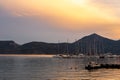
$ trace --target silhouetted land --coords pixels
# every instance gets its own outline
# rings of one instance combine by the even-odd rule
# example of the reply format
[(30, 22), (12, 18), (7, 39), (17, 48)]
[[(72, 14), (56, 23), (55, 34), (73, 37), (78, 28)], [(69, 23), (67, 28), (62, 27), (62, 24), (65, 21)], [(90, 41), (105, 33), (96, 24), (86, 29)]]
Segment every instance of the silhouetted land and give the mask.
[[(93, 54), (98, 53), (96, 54), (107, 53), (120, 54), (120, 40), (112, 40), (101, 36), (97, 34), (91, 34), (93, 35), (86, 36), (81, 39), (78, 40), (78, 41), (71, 43), (53, 43), (37, 42), (30, 42), (22, 45), (18, 44), (13, 41), (0, 41), (0, 54), (63, 54), (67, 53), (67, 52), (71, 54), (76, 54), (78, 51), (78, 53), (89, 54)], [(68, 52), (67, 50), (67, 45), (68, 47)]]

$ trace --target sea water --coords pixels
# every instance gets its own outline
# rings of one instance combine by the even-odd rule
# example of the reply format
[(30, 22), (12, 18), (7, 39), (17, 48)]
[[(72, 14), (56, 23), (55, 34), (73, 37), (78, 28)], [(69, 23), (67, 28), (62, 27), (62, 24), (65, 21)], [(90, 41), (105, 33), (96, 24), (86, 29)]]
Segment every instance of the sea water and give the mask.
[[(20, 56), (20, 55), (11, 56), (7, 55), (9, 56), (0, 56), (0, 80), (120, 80), (120, 69), (102, 69), (89, 71), (84, 69), (85, 65), (89, 61), (84, 58), (76, 59), (71, 59), (53, 58), (49, 56), (47, 57), (42, 56), (42, 57), (38, 55), (25, 56), (25, 55)], [(120, 58), (116, 59), (111, 58), (106, 60), (102, 59), (101, 62), (115, 62), (115, 64), (117, 59), (119, 63)]]

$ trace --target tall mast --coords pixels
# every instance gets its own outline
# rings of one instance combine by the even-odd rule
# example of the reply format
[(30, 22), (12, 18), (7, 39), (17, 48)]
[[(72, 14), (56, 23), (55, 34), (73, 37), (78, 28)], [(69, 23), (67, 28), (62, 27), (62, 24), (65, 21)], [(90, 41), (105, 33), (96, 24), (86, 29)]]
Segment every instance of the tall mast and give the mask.
[(103, 39), (102, 42), (102, 53), (104, 54), (105, 53), (104, 50), (103, 43)]
[(80, 51), (82, 53), (83, 53), (82, 46), (82, 38), (81, 40)]
[(97, 38), (95, 38), (95, 55), (99, 55), (98, 54), (97, 48), (98, 50), (97, 42)]
[(93, 41), (95, 42), (93, 42), (94, 44), (93, 43), (94, 49), (94, 53), (93, 51), (94, 54), (93, 55), (97, 54), (96, 53), (95, 41), (95, 37)]
[(79, 40), (78, 42), (75, 38), (76, 45), (75, 43), (76, 51), (76, 53), (74, 54), (78, 55), (79, 53)]
[(89, 56), (89, 43), (90, 42), (86, 41), (86, 52)]
[(60, 52), (60, 41), (58, 39), (58, 55)]
[(69, 40), (67, 38), (67, 55), (69, 55), (69, 51), (68, 44), (69, 46), (68, 42)]
[(92, 47), (91, 45), (91, 41), (90, 40), (89, 47), (89, 55), (91, 55), (91, 51)]
[(101, 40), (98, 40), (98, 47), (99, 45), (98, 50), (98, 52), (99, 56), (102, 51), (102, 46), (101, 48), (102, 43), (101, 45)]
[(79, 46), (80, 48), (79, 40), (77, 44), (78, 46), (78, 51), (77, 49), (78, 52), (78, 56), (80, 52)]

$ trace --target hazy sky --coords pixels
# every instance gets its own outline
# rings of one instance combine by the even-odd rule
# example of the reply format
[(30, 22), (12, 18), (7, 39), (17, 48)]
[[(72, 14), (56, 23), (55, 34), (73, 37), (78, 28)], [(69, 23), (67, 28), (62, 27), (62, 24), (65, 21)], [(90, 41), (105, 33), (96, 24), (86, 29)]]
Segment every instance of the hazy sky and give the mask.
[(96, 33), (112, 39), (120, 39), (120, 0), (0, 0), (0, 40), (13, 40), (19, 43), (24, 43), (34, 41), (56, 42), (59, 40), (62, 42), (65, 42), (67, 38), (68, 40), (69, 38), (69, 42), (73, 42), (75, 39), (79, 39), (84, 36), (89, 34)]

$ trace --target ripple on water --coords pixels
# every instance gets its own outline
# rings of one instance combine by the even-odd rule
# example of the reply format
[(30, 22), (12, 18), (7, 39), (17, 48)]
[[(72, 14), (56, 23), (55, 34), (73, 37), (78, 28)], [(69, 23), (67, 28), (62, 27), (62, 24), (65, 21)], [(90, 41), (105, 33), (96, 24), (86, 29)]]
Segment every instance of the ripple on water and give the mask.
[(86, 60), (82, 59), (56, 59), (48, 57), (49, 58), (43, 57), (33, 56), (28, 57), (24, 56), (18, 56), (20, 57), (14, 56), (11, 57), (7, 56), (0, 56), (0, 80), (120, 80), (120, 70), (118, 69), (103, 69), (91, 71), (88, 71), (84, 69), (84, 63), (87, 63)]

